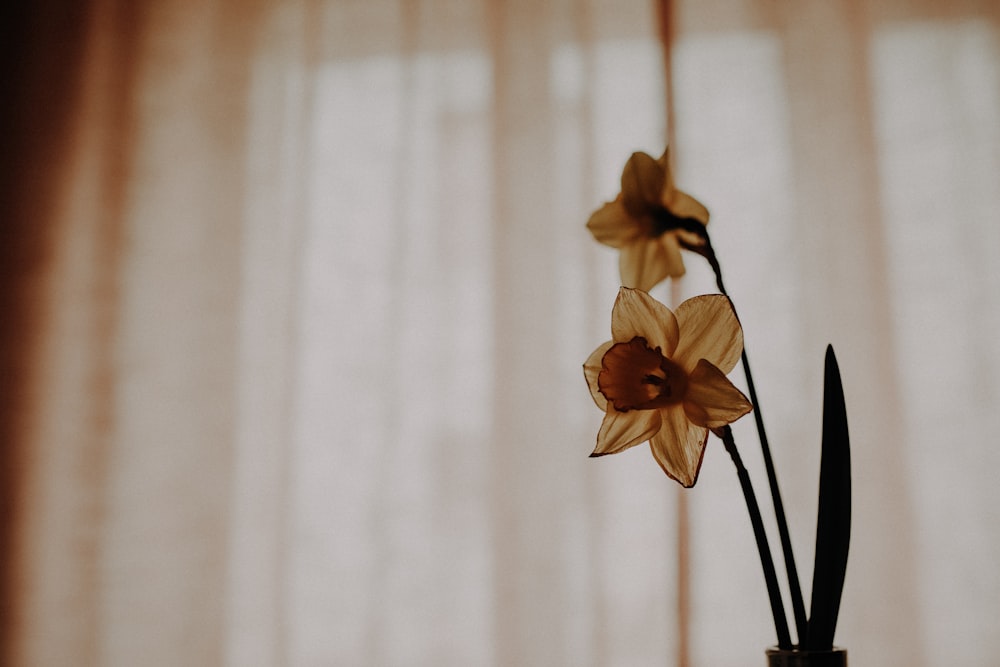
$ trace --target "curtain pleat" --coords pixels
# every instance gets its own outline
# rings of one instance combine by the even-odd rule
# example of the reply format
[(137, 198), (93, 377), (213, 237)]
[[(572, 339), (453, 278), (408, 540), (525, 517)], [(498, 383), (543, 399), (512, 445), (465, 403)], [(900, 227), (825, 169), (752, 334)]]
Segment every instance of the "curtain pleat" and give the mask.
[[(837, 638), (859, 663), (935, 664), (959, 656), (976, 664), (989, 664), (989, 642), (975, 613), (965, 613), (982, 596), (977, 585), (962, 586), (953, 578), (959, 570), (973, 572), (998, 547), (970, 496), (991, 493), (960, 460), (990, 455), (980, 447), (991, 428), (987, 420), (963, 430), (951, 417), (990, 400), (992, 384), (943, 370), (983, 358), (973, 322), (991, 321), (998, 303), (981, 292), (995, 275), (990, 263), (973, 260), (946, 239), (965, 238), (974, 247), (993, 247), (991, 225), (980, 212), (997, 200), (979, 182), (995, 178), (996, 79), (997, 11), (978, 4), (807, 2), (788, 6), (742, 3), (738, 11), (723, 12), (710, 3), (680, 3), (675, 57), (678, 151), (688, 187), (714, 203), (712, 226), (724, 267), (741, 278), (732, 289), (742, 319), (789, 514), (803, 586), (808, 596), (812, 559), (818, 441), (822, 348), (832, 342), (842, 363), (851, 426), (855, 504), (851, 557)], [(700, 615), (698, 595), (714, 589), (731, 598), (724, 575), (706, 557), (704, 571), (694, 570), (696, 663), (717, 654), (699, 633), (719, 620)], [(715, 531), (696, 540), (694, 559), (719, 547)], [(694, 509), (696, 525), (719, 515), (718, 502)], [(967, 162), (953, 154), (973, 136), (987, 150), (970, 152)], [(944, 627), (929, 619), (957, 614), (966, 620)], [(946, 527), (958, 516), (969, 517), (959, 534)], [(976, 315), (961, 306), (978, 293)], [(979, 637), (974, 648), (951, 634)], [(707, 615), (720, 606), (717, 598), (704, 606)]]
[[(87, 33), (89, 3), (40, 2), (27, 6), (4, 6), (0, 20), (3, 55), (0, 125), (4, 130), (3, 149), (0, 153), (0, 231), (2, 318), (0, 341), (3, 380), (0, 441), (3, 447), (0, 489), (3, 512), (0, 536), (3, 611), (0, 661), (16, 665), (42, 611), (35, 602), (42, 594), (59, 601), (52, 610), (51, 642), (71, 647), (88, 661), (92, 655), (93, 627), (66, 620), (75, 616), (93, 618), (93, 585), (89, 575), (95, 544), (89, 532), (95, 509), (93, 499), (99, 486), (90, 474), (79, 469), (81, 450), (64, 457), (34, 446), (42, 433), (60, 427), (42, 420), (56, 401), (69, 402), (65, 423), (77, 418), (90, 423), (90, 406), (78, 396), (50, 396), (48, 383), (56, 328), (73, 318), (53, 311), (48, 295), (66, 273), (66, 258), (60, 246), (59, 220), (70, 197), (65, 184), (77, 167), (76, 132), (86, 76)], [(81, 354), (68, 351), (66, 371), (84, 385), (99, 381), (100, 371)], [(73, 490), (59, 499), (47, 497), (50, 484), (38, 473), (40, 466), (51, 467), (54, 477), (65, 477)], [(79, 342), (82, 350), (100, 349), (105, 343), (83, 333)], [(81, 439), (84, 450), (92, 449), (96, 441), (88, 431)], [(41, 553), (29, 547), (48, 540), (54, 549)], [(75, 323), (85, 329), (101, 318), (87, 316)], [(82, 292), (95, 286), (90, 282), (79, 286)], [(90, 246), (81, 249), (77, 256), (86, 255)]]

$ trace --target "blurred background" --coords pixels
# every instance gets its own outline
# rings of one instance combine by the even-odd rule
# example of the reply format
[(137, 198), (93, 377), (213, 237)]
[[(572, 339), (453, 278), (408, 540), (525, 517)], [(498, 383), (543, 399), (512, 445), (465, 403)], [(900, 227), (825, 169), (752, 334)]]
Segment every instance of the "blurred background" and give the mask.
[[(1000, 654), (1000, 490), (1000, 344), (1000, 7), (993, 1), (535, 0), (43, 1), (1, 10), (0, 296), (2, 663), (11, 666), (380, 665), (760, 665), (775, 636), (749, 523), (732, 464), (712, 438), (697, 487), (685, 492), (664, 476), (645, 447), (590, 461), (601, 414), (588, 395), (580, 364), (606, 338), (618, 282), (616, 252), (593, 241), (584, 226), (591, 211), (618, 193), (621, 168), (636, 149), (658, 155), (670, 138), (679, 186), (708, 205), (712, 237), (741, 320), (789, 518), (803, 589), (811, 580), (818, 475), (823, 355), (828, 342), (837, 350), (847, 397), (854, 461), (853, 540), (837, 642), (857, 665), (996, 665)], [(688, 275), (653, 293), (667, 302), (716, 289), (702, 258), (687, 254)], [(734, 429), (765, 510), (771, 511), (752, 419)]]

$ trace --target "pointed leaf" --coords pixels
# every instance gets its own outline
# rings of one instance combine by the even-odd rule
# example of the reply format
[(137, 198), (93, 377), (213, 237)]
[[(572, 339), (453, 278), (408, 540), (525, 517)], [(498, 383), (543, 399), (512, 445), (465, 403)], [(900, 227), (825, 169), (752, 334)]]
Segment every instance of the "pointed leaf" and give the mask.
[(832, 347), (827, 346), (825, 366), (823, 426), (816, 546), (810, 616), (805, 648), (809, 650), (830, 650), (832, 646), (846, 572), (850, 538), (851, 508), (851, 486), (850, 451), (846, 409), (839, 369)]

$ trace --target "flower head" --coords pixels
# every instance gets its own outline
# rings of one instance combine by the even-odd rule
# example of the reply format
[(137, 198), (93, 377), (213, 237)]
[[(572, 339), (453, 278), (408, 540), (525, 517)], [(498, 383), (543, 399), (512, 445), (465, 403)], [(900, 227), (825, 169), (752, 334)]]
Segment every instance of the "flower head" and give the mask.
[(584, 371), (594, 402), (606, 413), (597, 438), (597, 445), (591, 456), (612, 455), (648, 440), (655, 459), (667, 475), (687, 487), (694, 486), (700, 469), (709, 429), (721, 428), (751, 411), (751, 403), (726, 377), (740, 358), (743, 346), (742, 330), (728, 297), (721, 295), (702, 295), (682, 302), (675, 313), (643, 291), (622, 287), (612, 311), (612, 340), (598, 347), (585, 362)]
[(700, 245), (703, 241), (698, 235), (678, 227), (678, 220), (692, 219), (704, 224), (708, 223), (709, 213), (703, 205), (691, 196), (675, 188), (668, 164), (668, 150), (657, 160), (642, 152), (635, 152), (625, 165), (621, 180), (621, 192), (615, 200), (605, 204), (590, 216), (587, 226), (597, 241), (620, 250), (620, 272), (622, 285), (647, 291), (667, 277), (683, 276), (685, 270), (680, 251), (680, 240), (690, 245)]

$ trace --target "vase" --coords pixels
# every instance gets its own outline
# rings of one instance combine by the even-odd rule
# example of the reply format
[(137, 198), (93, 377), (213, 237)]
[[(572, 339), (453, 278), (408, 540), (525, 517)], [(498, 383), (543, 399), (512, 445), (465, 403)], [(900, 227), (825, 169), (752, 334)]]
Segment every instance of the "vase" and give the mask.
[(847, 650), (835, 647), (831, 650), (825, 650), (813, 651), (793, 649), (780, 649), (774, 646), (766, 651), (768, 667), (847, 667)]

